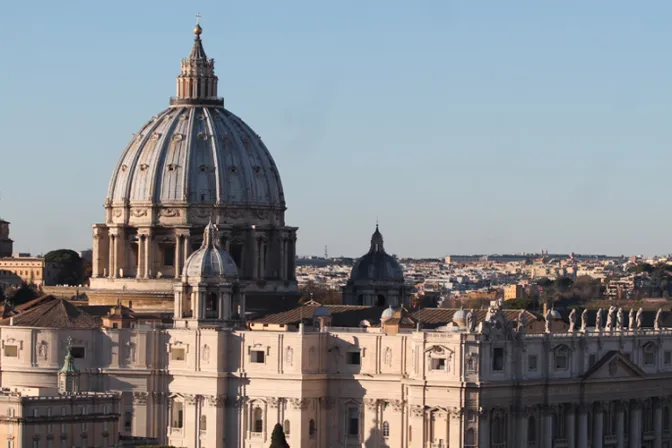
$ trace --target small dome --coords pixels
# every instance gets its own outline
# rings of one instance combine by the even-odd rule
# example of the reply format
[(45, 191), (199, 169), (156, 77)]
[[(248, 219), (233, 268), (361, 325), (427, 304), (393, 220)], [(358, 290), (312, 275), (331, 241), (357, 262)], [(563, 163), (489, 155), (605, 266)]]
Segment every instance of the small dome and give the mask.
[(562, 317), (560, 313), (556, 310), (555, 309), (551, 309), (550, 313), (550, 317), (553, 319), (562, 319)]
[(211, 222), (205, 227), (202, 246), (187, 259), (183, 272), (183, 277), (216, 278), (230, 278), (238, 276), (238, 271), (235, 263), (229, 254), (225, 251), (219, 248), (216, 233), (216, 226)]
[(324, 306), (320, 306), (314, 311), (313, 316), (314, 318), (327, 317), (331, 317), (331, 314), (328, 308)]
[(459, 326), (462, 327), (466, 325), (467, 312), (463, 309), (461, 309), (456, 311), (453, 315), (452, 321)]
[(387, 309), (385, 309), (381, 315), (381, 321), (383, 321), (394, 317), (394, 312), (396, 311), (392, 308), (391, 304)]
[(371, 239), (371, 246), (369, 252), (357, 260), (351, 272), (350, 280), (355, 281), (385, 281), (399, 283), (404, 283), (403, 269), (397, 260), (393, 257), (385, 252), (383, 245), (383, 237), (376, 225), (376, 229)]

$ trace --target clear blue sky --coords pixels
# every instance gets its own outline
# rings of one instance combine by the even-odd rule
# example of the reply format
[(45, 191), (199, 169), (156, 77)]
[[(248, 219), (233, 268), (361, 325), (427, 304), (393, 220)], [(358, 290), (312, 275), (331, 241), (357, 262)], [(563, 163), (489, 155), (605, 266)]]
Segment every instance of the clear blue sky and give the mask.
[(366, 251), (377, 216), (389, 250), (402, 256), (440, 256), (450, 253), (516, 252), (542, 249), (615, 254), (667, 253), (672, 250), (670, 190), (672, 90), (672, 2), (617, 0), (408, 1), (380, 0), (334, 2), (309, 0), (239, 1), (118, 0), (113, 2), (27, 0), (3, 3), (0, 19), (0, 131), (0, 216), (10, 221), (17, 249), (36, 253), (64, 246), (81, 250), (91, 246), (91, 223), (103, 221), (103, 202), (110, 173), (125, 144), (143, 123), (168, 105), (181, 59), (190, 51), (195, 12), (201, 11), (206, 52), (215, 59), (225, 104), (261, 134), (280, 168), (288, 204), (287, 223), (299, 226), (299, 254), (320, 254), (328, 244), (330, 254), (356, 256)]

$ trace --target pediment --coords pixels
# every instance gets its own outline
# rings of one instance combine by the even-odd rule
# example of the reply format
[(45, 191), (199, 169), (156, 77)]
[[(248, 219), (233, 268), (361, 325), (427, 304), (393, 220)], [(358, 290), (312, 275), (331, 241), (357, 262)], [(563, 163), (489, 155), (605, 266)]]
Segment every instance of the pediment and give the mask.
[(618, 379), (637, 378), (645, 377), (645, 372), (643, 371), (620, 352), (616, 351), (610, 351), (591, 368), (584, 374), (583, 379), (588, 380)]

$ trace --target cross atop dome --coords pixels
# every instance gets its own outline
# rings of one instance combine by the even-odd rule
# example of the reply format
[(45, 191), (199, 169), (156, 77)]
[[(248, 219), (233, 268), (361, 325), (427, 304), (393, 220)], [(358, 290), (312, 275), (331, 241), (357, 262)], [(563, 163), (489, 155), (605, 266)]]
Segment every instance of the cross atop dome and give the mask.
[(177, 92), (176, 97), (171, 99), (171, 106), (199, 105), (212, 106), (223, 106), (223, 100), (217, 97), (217, 90), (218, 80), (214, 70), (214, 60), (208, 58), (204, 50), (201, 38), (203, 30), (200, 24), (201, 15), (197, 12), (196, 19), (196, 24), (193, 30), (194, 36), (194, 42), (188, 58), (184, 58), (181, 63), (181, 72), (177, 79)]

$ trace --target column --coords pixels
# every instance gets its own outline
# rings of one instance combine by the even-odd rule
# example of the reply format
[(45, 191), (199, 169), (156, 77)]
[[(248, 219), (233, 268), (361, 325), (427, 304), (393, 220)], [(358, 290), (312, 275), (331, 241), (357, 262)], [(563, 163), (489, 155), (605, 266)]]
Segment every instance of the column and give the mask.
[(138, 251), (136, 271), (136, 278), (139, 279), (143, 277), (144, 273), (144, 235), (138, 235), (137, 246), (138, 244)]
[(587, 410), (584, 405), (581, 405), (579, 409), (578, 429), (578, 433), (577, 448), (587, 448), (588, 443), (587, 418)]
[(630, 404), (630, 427), (629, 436), (630, 434), (629, 442), (630, 448), (640, 448), (642, 441), (642, 427), (641, 423), (642, 419), (642, 409), (640, 403), (634, 400)]
[(569, 448), (574, 448), (576, 445), (575, 424), (576, 422), (575, 409), (574, 405), (570, 403), (566, 409), (566, 436)]
[(179, 279), (181, 275), (182, 271), (182, 265), (180, 256), (181, 248), (181, 235), (176, 233), (175, 238), (175, 244), (174, 267), (174, 278)]
[(624, 433), (624, 427), (625, 423), (624, 418), (624, 404), (620, 401), (616, 406), (616, 429), (617, 443), (616, 448), (625, 448)]
[(187, 258), (191, 255), (191, 244), (190, 235), (188, 234), (183, 234), (183, 248), (184, 246), (183, 255), (183, 264), (187, 264), (186, 263)]
[(522, 448), (527, 448), (529, 442), (527, 438), (528, 436), (528, 416), (527, 409), (528, 408), (524, 407), (519, 410), (518, 415), (518, 438), (517, 436), (518, 444), (515, 446), (519, 446)]
[(662, 448), (662, 432), (663, 430), (662, 407), (660, 399), (656, 399), (654, 402), (654, 424), (655, 436), (653, 448)]
[(251, 236), (252, 246), (252, 279), (258, 279), (259, 255), (259, 241), (256, 234), (256, 232), (254, 229), (251, 231), (252, 237)]
[(378, 403), (378, 399), (364, 399), (365, 408), (364, 419), (364, 426), (360, 430), (360, 434), (363, 434), (364, 440), (367, 440), (370, 436), (370, 434), (379, 434), (378, 421), (377, 417)]
[(594, 406), (594, 410), (593, 443), (592, 448), (602, 448), (604, 439), (603, 428), (604, 417), (603, 410), (603, 405), (600, 401)]
[(151, 238), (152, 240), (151, 229), (144, 236), (144, 241), (145, 245), (144, 254), (145, 259), (144, 264), (144, 278), (149, 279), (152, 273), (151, 270), (151, 265), (153, 257), (152, 258)]
[(548, 405), (544, 410), (543, 417), (543, 439), (542, 437), (543, 444), (543, 448), (553, 448), (553, 419), (554, 409)]
[(93, 245), (92, 270), (92, 277), (96, 278), (100, 276), (100, 270), (101, 272), (100, 263), (101, 259), (102, 261), (101, 244), (101, 238), (99, 234), (99, 229), (94, 227), (93, 235), (94, 237)]
[(115, 236), (110, 234), (108, 237), (108, 274), (108, 278), (114, 278), (114, 242)]
[(280, 280), (287, 280), (286, 256), (286, 251), (287, 241), (284, 235), (281, 234), (280, 239)]
[(112, 264), (112, 278), (117, 278), (119, 273), (118, 268), (119, 268), (118, 257), (118, 243), (119, 235), (115, 233), (113, 237)]
[(486, 448), (490, 448), (490, 416), (488, 410), (482, 410), (480, 413), (479, 425), (478, 429), (479, 443), (479, 447)]

